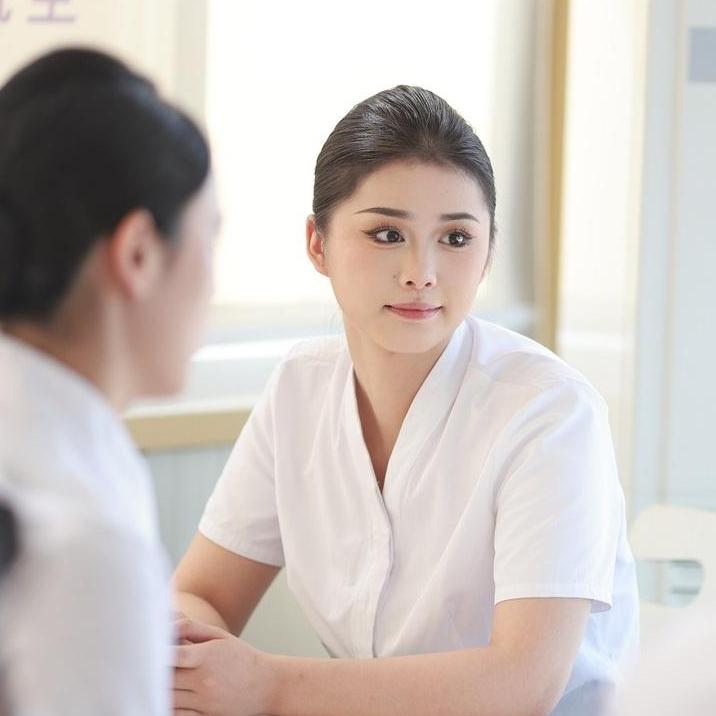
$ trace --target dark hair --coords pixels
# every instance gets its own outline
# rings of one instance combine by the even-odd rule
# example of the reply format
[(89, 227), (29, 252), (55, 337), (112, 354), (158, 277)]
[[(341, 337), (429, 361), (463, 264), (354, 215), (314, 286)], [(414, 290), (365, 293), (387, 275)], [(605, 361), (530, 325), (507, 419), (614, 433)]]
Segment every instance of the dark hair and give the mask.
[(8, 507), (0, 502), (0, 580), (15, 559), (18, 548), (18, 538), (15, 517)]
[(491, 163), (482, 143), (468, 123), (443, 98), (421, 87), (401, 85), (378, 93), (358, 104), (337, 124), (320, 151), (315, 168), (313, 210), (317, 229), (326, 230), (334, 207), (352, 194), (360, 180), (385, 163), (400, 159), (416, 159), (427, 162), (455, 166), (474, 178), (484, 193), (491, 219), (490, 250), (494, 246), (496, 195), (494, 178)]
[(160, 98), (152, 83), (113, 57), (91, 49), (71, 48), (48, 53), (17, 72), (0, 90), (0, 320), (9, 318), (50, 319), (93, 245), (115, 229), (122, 218), (133, 209), (144, 208), (150, 211), (160, 233), (168, 241), (173, 240), (184, 204), (203, 185), (210, 168), (209, 148), (201, 132), (188, 116)]

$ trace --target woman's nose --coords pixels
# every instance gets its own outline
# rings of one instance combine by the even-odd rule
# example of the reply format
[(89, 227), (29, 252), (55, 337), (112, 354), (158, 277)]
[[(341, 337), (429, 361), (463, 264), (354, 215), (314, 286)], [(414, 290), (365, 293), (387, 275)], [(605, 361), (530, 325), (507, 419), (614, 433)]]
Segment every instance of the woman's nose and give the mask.
[(430, 251), (420, 250), (407, 251), (402, 264), (399, 277), (401, 286), (418, 290), (435, 287), (436, 283), (436, 276), (435, 263)]

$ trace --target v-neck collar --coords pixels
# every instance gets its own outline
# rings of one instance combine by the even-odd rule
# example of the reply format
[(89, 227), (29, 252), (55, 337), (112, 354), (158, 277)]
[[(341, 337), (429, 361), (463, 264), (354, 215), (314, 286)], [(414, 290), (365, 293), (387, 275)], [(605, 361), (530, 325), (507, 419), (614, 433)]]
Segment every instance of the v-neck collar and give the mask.
[[(425, 444), (453, 405), (459, 391), (472, 350), (471, 332), (467, 324), (463, 321), (454, 332), (445, 348), (416, 394), (404, 419), (387, 465), (382, 495), (383, 501), (387, 503), (405, 481), (404, 476), (418, 457), (420, 446)], [(361, 474), (365, 473), (367, 478), (364, 483), (380, 497), (380, 490), (363, 434), (358, 408), (353, 363), (348, 356), (343, 402), (343, 424), (348, 433), (350, 447), (353, 459)]]

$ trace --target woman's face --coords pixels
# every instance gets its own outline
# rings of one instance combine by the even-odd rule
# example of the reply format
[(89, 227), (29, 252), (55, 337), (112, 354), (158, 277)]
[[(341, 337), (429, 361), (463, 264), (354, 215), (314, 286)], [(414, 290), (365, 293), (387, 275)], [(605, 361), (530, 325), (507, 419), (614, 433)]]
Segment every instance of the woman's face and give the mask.
[(201, 343), (214, 285), (214, 252), (220, 217), (213, 177), (209, 176), (203, 186), (188, 202), (183, 212), (175, 245), (167, 246), (162, 240), (162, 249), (165, 254), (163, 269), (148, 301), (140, 306), (137, 317), (142, 344), (148, 348), (143, 357), (143, 385), (140, 391), (144, 394), (166, 394), (175, 392), (183, 386), (191, 355)]
[(310, 257), (318, 270), (328, 276), (341, 309), (349, 338), (368, 341), (392, 353), (421, 353), (445, 346), (453, 332), (470, 310), (489, 261), (490, 216), (481, 188), (475, 179), (453, 166), (402, 160), (381, 166), (362, 180), (352, 195), (335, 208), (322, 241), (311, 218), (308, 223), (308, 248)]

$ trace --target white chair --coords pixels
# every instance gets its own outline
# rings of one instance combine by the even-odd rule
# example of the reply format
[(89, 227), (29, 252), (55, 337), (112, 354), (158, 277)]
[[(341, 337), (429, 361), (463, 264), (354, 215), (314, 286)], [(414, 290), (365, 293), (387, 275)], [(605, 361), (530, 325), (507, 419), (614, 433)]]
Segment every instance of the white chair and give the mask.
[(716, 512), (668, 505), (656, 505), (646, 509), (638, 515), (632, 525), (630, 536), (631, 547), (636, 559), (654, 561), (694, 561), (701, 565), (703, 572), (702, 585), (695, 599), (685, 607), (672, 607), (641, 600), (641, 630), (645, 641), (662, 631), (673, 626), (675, 619), (681, 621), (693, 613), (707, 610), (716, 615)]

